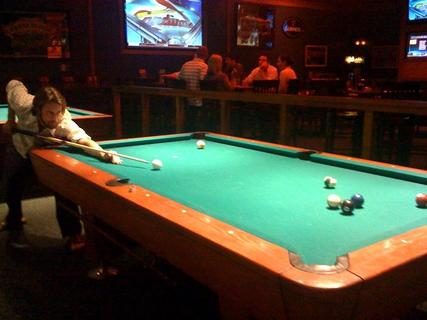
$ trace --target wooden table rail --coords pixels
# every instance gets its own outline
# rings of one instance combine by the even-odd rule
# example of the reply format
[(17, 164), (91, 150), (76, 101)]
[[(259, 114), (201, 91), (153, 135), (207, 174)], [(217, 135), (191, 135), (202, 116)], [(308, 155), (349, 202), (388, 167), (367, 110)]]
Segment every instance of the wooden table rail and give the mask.
[(214, 99), (219, 101), (220, 107), (220, 133), (229, 133), (230, 104), (226, 103), (234, 101), (272, 104), (279, 106), (279, 130), (278, 143), (289, 143), (290, 134), (289, 130), (290, 124), (290, 108), (312, 108), (360, 111), (364, 113), (363, 120), (362, 151), (362, 157), (368, 159), (372, 158), (372, 148), (374, 124), (374, 112), (427, 116), (427, 101), (385, 99), (331, 96), (299, 95), (274, 94), (230, 91), (197, 91), (159, 87), (148, 87), (132, 85), (113, 87), (113, 97), (116, 135), (119, 139), (122, 135), (122, 117), (121, 94), (135, 94), (140, 95), (142, 108), (142, 135), (148, 135), (150, 126), (150, 96), (167, 96), (175, 98), (176, 133), (183, 132), (184, 126), (184, 113), (185, 97), (196, 97), (204, 99)]

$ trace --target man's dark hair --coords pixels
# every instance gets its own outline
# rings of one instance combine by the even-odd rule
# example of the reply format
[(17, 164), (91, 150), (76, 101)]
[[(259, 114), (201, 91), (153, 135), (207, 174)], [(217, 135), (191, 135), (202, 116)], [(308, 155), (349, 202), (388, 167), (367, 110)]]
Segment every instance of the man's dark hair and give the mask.
[(278, 57), (282, 62), (286, 62), (288, 64), (286, 65), (292, 66), (294, 63), (292, 59), (293, 58), (288, 57), (290, 56), (285, 56), (281, 55)]
[(208, 48), (205, 46), (201, 46), (196, 50), (196, 54), (198, 58), (205, 60), (208, 58)]
[(53, 87), (47, 86), (40, 89), (35, 96), (33, 103), (32, 113), (37, 116), (39, 116), (41, 112), (42, 107), (48, 103), (54, 103), (58, 104), (62, 106), (62, 112), (66, 111), (65, 110), (66, 105), (66, 101), (62, 94), (56, 89)]

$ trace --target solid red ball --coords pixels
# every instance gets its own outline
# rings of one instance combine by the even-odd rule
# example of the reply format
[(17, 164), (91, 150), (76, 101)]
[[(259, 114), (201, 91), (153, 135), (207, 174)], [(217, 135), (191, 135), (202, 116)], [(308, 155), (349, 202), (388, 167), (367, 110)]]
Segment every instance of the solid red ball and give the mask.
[(416, 195), (416, 202), (418, 207), (425, 208), (427, 205), (427, 194), (421, 193), (420, 193)]

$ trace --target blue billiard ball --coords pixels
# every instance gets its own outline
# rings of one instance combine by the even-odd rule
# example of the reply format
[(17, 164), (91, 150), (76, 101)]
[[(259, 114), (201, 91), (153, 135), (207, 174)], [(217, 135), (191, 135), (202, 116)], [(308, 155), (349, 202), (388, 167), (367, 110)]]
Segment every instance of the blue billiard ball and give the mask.
[(347, 214), (351, 214), (353, 212), (354, 206), (353, 202), (349, 199), (345, 199), (341, 204), (341, 209), (343, 213)]
[(355, 208), (361, 208), (363, 206), (364, 202), (364, 197), (360, 194), (356, 193), (351, 197), (351, 201), (353, 202)]

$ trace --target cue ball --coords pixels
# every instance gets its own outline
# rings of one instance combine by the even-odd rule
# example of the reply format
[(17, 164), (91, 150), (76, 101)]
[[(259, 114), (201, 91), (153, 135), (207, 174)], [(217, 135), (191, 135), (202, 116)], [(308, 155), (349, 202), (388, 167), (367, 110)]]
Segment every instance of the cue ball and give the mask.
[(152, 167), (154, 170), (158, 170), (162, 168), (163, 164), (161, 160), (156, 160), (158, 159), (152, 161)]
[(327, 175), (324, 179), (324, 184), (326, 188), (335, 188), (337, 181), (337, 180), (332, 177), (328, 176)]
[(427, 194), (422, 193), (418, 193), (416, 196), (416, 200), (417, 206), (421, 208), (425, 208), (427, 205)]
[(206, 143), (202, 140), (198, 140), (196, 143), (198, 149), (204, 149), (206, 145)]
[(352, 213), (353, 209), (354, 209), (354, 205), (351, 200), (347, 199), (341, 203), (341, 209), (345, 214), (349, 214)]
[(327, 203), (330, 208), (335, 208), (333, 209), (339, 208), (339, 207), (341, 203), (341, 199), (338, 195), (334, 194), (330, 194), (327, 199)]

